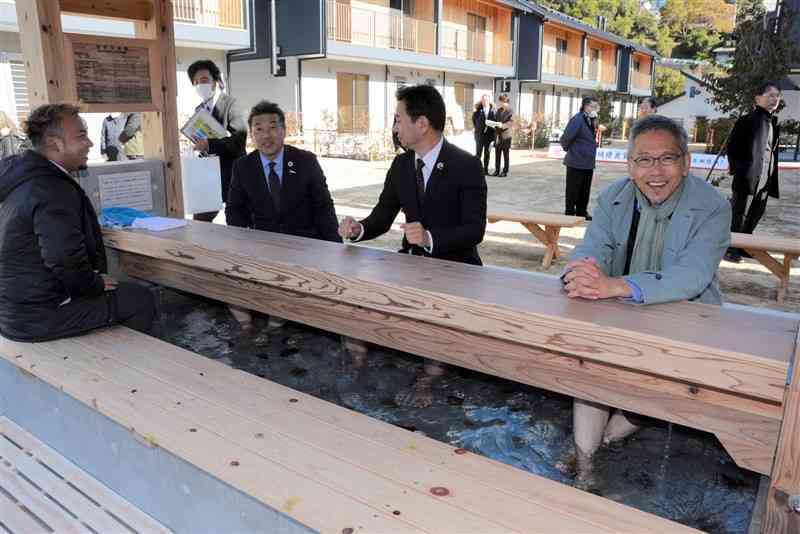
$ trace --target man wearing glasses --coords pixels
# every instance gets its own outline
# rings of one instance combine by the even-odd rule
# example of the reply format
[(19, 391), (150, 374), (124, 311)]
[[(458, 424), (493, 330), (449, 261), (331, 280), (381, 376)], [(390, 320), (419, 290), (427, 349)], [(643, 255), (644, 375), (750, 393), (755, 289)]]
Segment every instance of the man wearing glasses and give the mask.
[[(617, 298), (633, 303), (650, 304), (687, 300), (720, 305), (722, 300), (717, 277), (718, 266), (730, 242), (731, 207), (715, 188), (689, 173), (690, 160), (687, 135), (684, 129), (670, 118), (652, 114), (638, 121), (632, 129), (628, 147), (628, 167), (630, 178), (619, 179), (606, 188), (598, 198), (593, 220), (587, 229), (583, 243), (576, 248), (563, 276), (564, 288), (569, 297), (593, 300)], [(596, 403), (574, 399), (575, 442), (578, 455), (579, 477), (590, 478), (591, 464), (589, 460), (602, 441), (607, 443), (627, 436), (637, 429), (619, 410), (609, 419), (610, 408)]]

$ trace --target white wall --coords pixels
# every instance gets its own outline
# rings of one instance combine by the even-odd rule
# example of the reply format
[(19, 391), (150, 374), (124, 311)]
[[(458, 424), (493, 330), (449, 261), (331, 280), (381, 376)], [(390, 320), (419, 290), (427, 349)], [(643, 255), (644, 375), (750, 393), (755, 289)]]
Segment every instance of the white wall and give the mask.
[[(278, 104), (285, 113), (295, 113), (299, 111), (298, 90), (299, 86), (298, 71), (298, 59), (292, 59), (286, 60), (286, 77), (273, 77), (270, 71), (270, 62), (267, 58), (263, 60), (255, 60), (232, 62), (230, 74), (230, 94), (236, 98), (246, 113), (256, 104), (263, 100), (268, 100)], [(311, 62), (306, 61), (303, 65), (304, 69)]]

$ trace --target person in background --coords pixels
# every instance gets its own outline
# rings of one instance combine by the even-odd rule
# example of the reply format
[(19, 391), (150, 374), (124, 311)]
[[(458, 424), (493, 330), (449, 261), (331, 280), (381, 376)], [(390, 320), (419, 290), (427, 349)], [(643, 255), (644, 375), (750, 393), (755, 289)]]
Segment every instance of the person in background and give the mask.
[(125, 157), (124, 159), (132, 160), (144, 158), (144, 138), (141, 127), (141, 113), (128, 113), (125, 117), (124, 127), (119, 136), (119, 142), (125, 145), (123, 149)]
[[(196, 110), (205, 109), (231, 134), (223, 139), (194, 139), (194, 149), (202, 154), (219, 156), (220, 164), (222, 201), (227, 202), (234, 161), (245, 155), (248, 126), (244, 115), (235, 99), (225, 93), (220, 70), (212, 60), (199, 60), (189, 66), (187, 74), (197, 93), (203, 100)], [(194, 220), (212, 222), (217, 215), (217, 211), (193, 214)]]
[(646, 117), (650, 115), (657, 114), (658, 112), (657, 100), (653, 96), (649, 96), (642, 99), (639, 104), (638, 113), (638, 118), (641, 119)]
[(120, 135), (124, 130), (128, 115), (117, 113), (108, 115), (104, 118), (101, 129), (101, 138), (100, 153), (106, 157), (107, 161), (118, 161), (124, 159), (124, 144), (120, 139)]
[(490, 148), (495, 136), (495, 130), (485, 124), (487, 120), (495, 120), (495, 109), (488, 94), (484, 94), (476, 105), (472, 117), (473, 130), (476, 146), (476, 157), (480, 160), (482, 155), (484, 174), (488, 175), (488, 169), (490, 157)]
[(69, 104), (47, 104), (33, 110), (24, 125), (33, 149), (0, 161), (0, 332), (4, 337), (17, 341), (41, 341), (77, 335), (90, 330), (119, 323), (144, 332), (151, 330), (155, 312), (154, 298), (147, 288), (133, 282), (119, 282), (106, 274), (107, 259), (97, 216), (87, 195), (70, 174), (85, 167), (92, 143), (78, 108)]
[[(781, 98), (781, 92), (775, 82), (768, 81), (761, 84), (756, 90), (754, 110), (739, 118), (733, 127), (727, 147), (730, 172), (733, 176), (731, 201), (733, 213), (731, 228), (731, 232), (752, 233), (763, 215), (769, 197), (779, 198), (778, 162), (779, 138), (779, 128), (776, 114)], [(737, 248), (731, 248), (725, 255), (726, 261), (740, 262), (744, 252)]]
[(588, 213), (588, 207), (594, 168), (596, 163), (597, 139), (597, 117), (599, 106), (598, 101), (593, 97), (589, 96), (583, 98), (580, 111), (571, 118), (560, 139), (560, 143), (566, 154), (563, 162), (566, 167), (565, 214), (584, 217), (588, 220), (593, 220)]
[[(495, 171), (493, 176), (507, 177), (510, 164), (509, 156), (512, 138), (513, 114), (510, 108), (510, 102), (509, 97), (505, 94), (501, 94), (498, 99), (499, 103), (498, 109), (495, 113), (495, 121), (502, 124), (495, 128)], [(504, 161), (502, 173), (500, 170), (500, 165), (501, 155)]]
[[(685, 300), (721, 305), (722, 299), (717, 276), (719, 264), (730, 242), (731, 207), (716, 188), (689, 173), (691, 159), (686, 131), (672, 119), (653, 114), (636, 122), (632, 128), (628, 146), (628, 176), (612, 183), (598, 196), (594, 219), (588, 227), (583, 242), (576, 247), (562, 277), (568, 298), (592, 300), (616, 298), (624, 302), (646, 305)], [(609, 420), (612, 411), (608, 406), (575, 398), (574, 403), (574, 435), (578, 464), (578, 483), (591, 485), (592, 456), (603, 441), (607, 443), (629, 436), (637, 427), (624, 412), (617, 410)]]
[(29, 144), (26, 139), (18, 129), (15, 123), (4, 111), (0, 110), (0, 159), (19, 153), (29, 148)]

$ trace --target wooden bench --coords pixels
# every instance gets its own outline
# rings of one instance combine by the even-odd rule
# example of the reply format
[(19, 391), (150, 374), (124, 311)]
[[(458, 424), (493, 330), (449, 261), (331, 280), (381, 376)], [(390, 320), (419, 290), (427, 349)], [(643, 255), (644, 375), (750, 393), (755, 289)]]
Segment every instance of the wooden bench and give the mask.
[[(800, 255), (800, 240), (768, 236), (756, 234), (731, 233), (731, 243), (733, 247), (740, 248), (748, 252), (751, 256), (779, 278), (779, 285), (777, 293), (777, 302), (783, 305), (789, 284), (792, 264)], [(783, 264), (771, 255), (774, 253), (783, 254)]]
[[(36, 344), (16, 343), (0, 339), (0, 358), (26, 376), (32, 376), (82, 403), (84, 409), (109, 418), (146, 446), (168, 452), (311, 530), (326, 533), (387, 532), (565, 532), (695, 532), (688, 528), (407, 431), (232, 368), (124, 327), (112, 327), (81, 337)], [(139, 471), (153, 489), (169, 484), (169, 469), (163, 473)], [(182, 509), (160, 519), (166, 526), (179, 530), (176, 517), (187, 515)], [(269, 524), (258, 524), (258, 532), (285, 532)], [(63, 416), (51, 410), (41, 416), (53, 419)], [(214, 508), (215, 502), (197, 503)], [(224, 516), (232, 513), (216, 506)], [(176, 487), (193, 484), (177, 481)]]
[(38, 532), (74, 533), (88, 532), (87, 526), (95, 532), (133, 532), (145, 534), (167, 533), (169, 530), (102, 484), (8, 418), (0, 416), (0, 489), (0, 527), (12, 534), (30, 534)]
[(559, 236), (562, 228), (570, 228), (580, 226), (586, 222), (584, 217), (570, 216), (552, 213), (538, 212), (515, 213), (499, 212), (491, 212), (487, 218), (489, 223), (494, 223), (502, 221), (518, 222), (539, 240), (546, 248), (542, 264), (545, 269), (549, 269), (553, 259), (558, 258), (560, 254), (558, 243)]
[[(714, 433), (738, 465), (765, 475), (773, 474), (781, 428), (798, 418), (792, 403), (784, 404), (789, 363), (795, 361), (799, 323), (797, 316), (765, 314), (740, 308), (681, 303), (640, 307), (614, 301), (578, 302), (565, 298), (558, 277), (509, 269), (471, 266), (365, 248), (194, 222), (186, 227), (156, 234), (142, 231), (105, 231), (107, 247), (118, 252), (122, 268), (133, 276), (396, 349)], [(782, 491), (800, 494), (800, 466), (784, 478)], [(791, 446), (798, 440), (786, 437)]]

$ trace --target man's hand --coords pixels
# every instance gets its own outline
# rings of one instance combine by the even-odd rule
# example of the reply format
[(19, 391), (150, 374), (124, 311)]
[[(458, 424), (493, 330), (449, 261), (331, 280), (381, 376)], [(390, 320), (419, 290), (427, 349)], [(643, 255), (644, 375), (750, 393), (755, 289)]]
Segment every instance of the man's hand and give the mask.
[(353, 218), (347, 215), (339, 224), (339, 235), (344, 239), (353, 239), (359, 235), (362, 231), (362, 225)]
[(410, 245), (417, 245), (426, 248), (431, 247), (427, 230), (418, 222), (413, 222), (411, 223), (402, 224), (401, 227), (404, 230), (406, 239)]
[(583, 298), (593, 300), (612, 298), (626, 298), (632, 296), (632, 291), (624, 279), (617, 277), (609, 277), (602, 271), (595, 258), (586, 258), (570, 262), (566, 267), (568, 271), (564, 278), (564, 288), (570, 298)]
[(193, 141), (194, 145), (194, 149), (200, 152), (208, 152), (209, 148), (209, 143), (208, 139), (204, 138), (194, 138)]
[(112, 291), (118, 288), (118, 281), (114, 278), (106, 274), (100, 274), (104, 282), (104, 291)]

